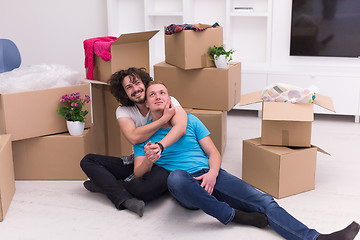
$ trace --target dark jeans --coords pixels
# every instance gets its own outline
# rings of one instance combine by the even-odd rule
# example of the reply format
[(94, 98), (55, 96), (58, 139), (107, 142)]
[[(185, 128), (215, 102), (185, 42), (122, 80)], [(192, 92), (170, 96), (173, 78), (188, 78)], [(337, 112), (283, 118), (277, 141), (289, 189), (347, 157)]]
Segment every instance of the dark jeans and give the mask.
[(150, 201), (161, 195), (167, 191), (167, 178), (169, 174), (166, 170), (153, 164), (151, 171), (145, 174), (140, 178), (135, 178), (128, 182), (123, 181), (130, 175), (133, 174), (134, 166), (133, 164), (125, 164), (122, 158), (92, 154), (88, 154), (81, 160), (80, 165), (82, 169), (89, 178), (93, 184), (102, 189), (107, 196), (114, 204), (118, 209), (122, 209), (121, 204), (126, 200), (135, 197), (145, 201)]

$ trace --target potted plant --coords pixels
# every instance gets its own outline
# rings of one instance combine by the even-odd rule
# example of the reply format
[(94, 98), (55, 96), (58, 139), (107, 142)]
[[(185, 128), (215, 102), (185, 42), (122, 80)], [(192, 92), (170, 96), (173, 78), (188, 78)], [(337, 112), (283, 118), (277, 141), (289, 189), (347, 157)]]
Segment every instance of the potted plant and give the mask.
[(209, 51), (208, 52), (210, 56), (210, 58), (215, 64), (217, 68), (225, 68), (229, 65), (228, 64), (232, 59), (232, 54), (236, 51), (232, 49), (231, 49), (228, 51), (226, 51), (222, 45), (218, 47), (214, 45), (213, 47), (209, 47)]
[(67, 94), (63, 95), (60, 101), (64, 106), (60, 107), (58, 110), (58, 114), (59, 114), (64, 117), (67, 121), (67, 126), (70, 134), (75, 136), (80, 135), (83, 133), (85, 124), (85, 117), (88, 113), (88, 110), (84, 110), (82, 109), (85, 104), (90, 102), (90, 97), (87, 95), (85, 95), (85, 98), (81, 98), (80, 93), (78, 92), (73, 92), (75, 93)]

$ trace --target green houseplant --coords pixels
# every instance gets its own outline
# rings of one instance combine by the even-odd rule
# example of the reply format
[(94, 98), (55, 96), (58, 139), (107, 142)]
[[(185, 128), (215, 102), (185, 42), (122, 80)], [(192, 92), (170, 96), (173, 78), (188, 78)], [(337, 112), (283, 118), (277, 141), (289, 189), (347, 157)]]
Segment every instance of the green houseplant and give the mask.
[(85, 123), (85, 117), (88, 113), (88, 110), (83, 110), (83, 106), (88, 103), (90, 102), (90, 97), (87, 95), (85, 95), (85, 98), (81, 98), (80, 93), (78, 92), (73, 92), (75, 93), (67, 94), (63, 95), (60, 101), (63, 106), (62, 106), (58, 109), (58, 113), (66, 119), (68, 129), (71, 135), (81, 135), (84, 129)]
[(232, 54), (236, 51), (232, 49), (231, 49), (228, 51), (225, 50), (223, 46), (224, 45), (218, 46), (218, 47), (214, 45), (213, 47), (209, 47), (208, 53), (210, 56), (210, 60), (214, 62), (215, 62), (217, 68), (226, 68), (228, 64), (232, 59)]

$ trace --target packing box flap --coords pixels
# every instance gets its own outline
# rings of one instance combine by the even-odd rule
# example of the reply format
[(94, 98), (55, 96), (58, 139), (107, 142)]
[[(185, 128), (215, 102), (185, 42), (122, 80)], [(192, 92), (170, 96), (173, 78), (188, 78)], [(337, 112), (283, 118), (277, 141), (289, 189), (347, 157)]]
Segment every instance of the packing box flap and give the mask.
[[(251, 139), (245, 140), (248, 142), (255, 145), (256, 146), (260, 146), (265, 150), (270, 151), (279, 155), (288, 154), (293, 152), (298, 149), (307, 149), (303, 147), (294, 147), (278, 146), (262, 145), (261, 142), (261, 138), (253, 138), (255, 139)], [(330, 154), (321, 148), (317, 146), (313, 145), (311, 145), (311, 148), (317, 148), (317, 151), (330, 156)]]
[(153, 36), (159, 32), (159, 30), (155, 30), (153, 31), (147, 31), (143, 32), (133, 33), (124, 34), (120, 35), (118, 39), (112, 43), (112, 45), (116, 45), (125, 43), (129, 43), (146, 41), (150, 40)]
[(267, 151), (272, 152), (279, 155), (288, 154), (293, 152), (294, 150), (290, 148), (282, 146), (278, 146), (262, 145), (261, 142), (261, 138), (256, 138), (247, 140), (246, 141)]
[(7, 142), (9, 142), (11, 137), (10, 134), (4, 134), (0, 135), (0, 152), (2, 152), (2, 151), (5, 146)]
[(316, 96), (314, 100), (314, 104), (315, 104), (324, 108), (333, 112), (336, 112), (334, 107), (332, 99), (329, 97), (321, 94), (317, 94), (314, 96)]
[[(262, 99), (262, 91), (258, 91), (256, 92), (249, 93), (247, 94), (241, 95), (241, 99), (239, 103), (240, 107), (241, 106), (264, 101)], [(326, 96), (321, 94), (316, 94), (316, 99), (315, 97), (314, 104), (315, 104), (329, 110), (333, 112), (336, 112), (331, 97)]]
[(312, 147), (316, 147), (317, 149), (317, 151), (330, 156), (332, 154), (330, 154), (321, 148), (317, 146), (313, 145), (310, 146)]
[(241, 96), (239, 105), (241, 106), (250, 104), (264, 101), (262, 99), (262, 92), (260, 91), (257, 92), (254, 92), (242, 95)]
[(294, 121), (313, 121), (314, 117), (313, 112), (313, 106), (312, 104), (304, 103), (299, 103), (277, 102), (263, 102), (263, 120), (271, 120)]

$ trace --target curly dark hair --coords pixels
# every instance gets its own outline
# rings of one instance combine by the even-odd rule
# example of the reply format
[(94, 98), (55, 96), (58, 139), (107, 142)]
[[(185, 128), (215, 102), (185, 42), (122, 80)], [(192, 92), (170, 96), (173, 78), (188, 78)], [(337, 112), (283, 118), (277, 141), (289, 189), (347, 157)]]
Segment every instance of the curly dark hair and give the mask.
[(145, 89), (146, 89), (149, 82), (153, 80), (149, 74), (147, 73), (145, 68), (135, 68), (133, 67), (126, 70), (121, 70), (112, 74), (112, 75), (108, 81), (110, 85), (110, 89), (111, 93), (122, 106), (135, 106), (134, 102), (129, 99), (124, 89), (122, 84), (125, 77), (129, 76), (131, 80), (132, 80), (137, 77), (142, 80), (143, 84), (145, 85)]

